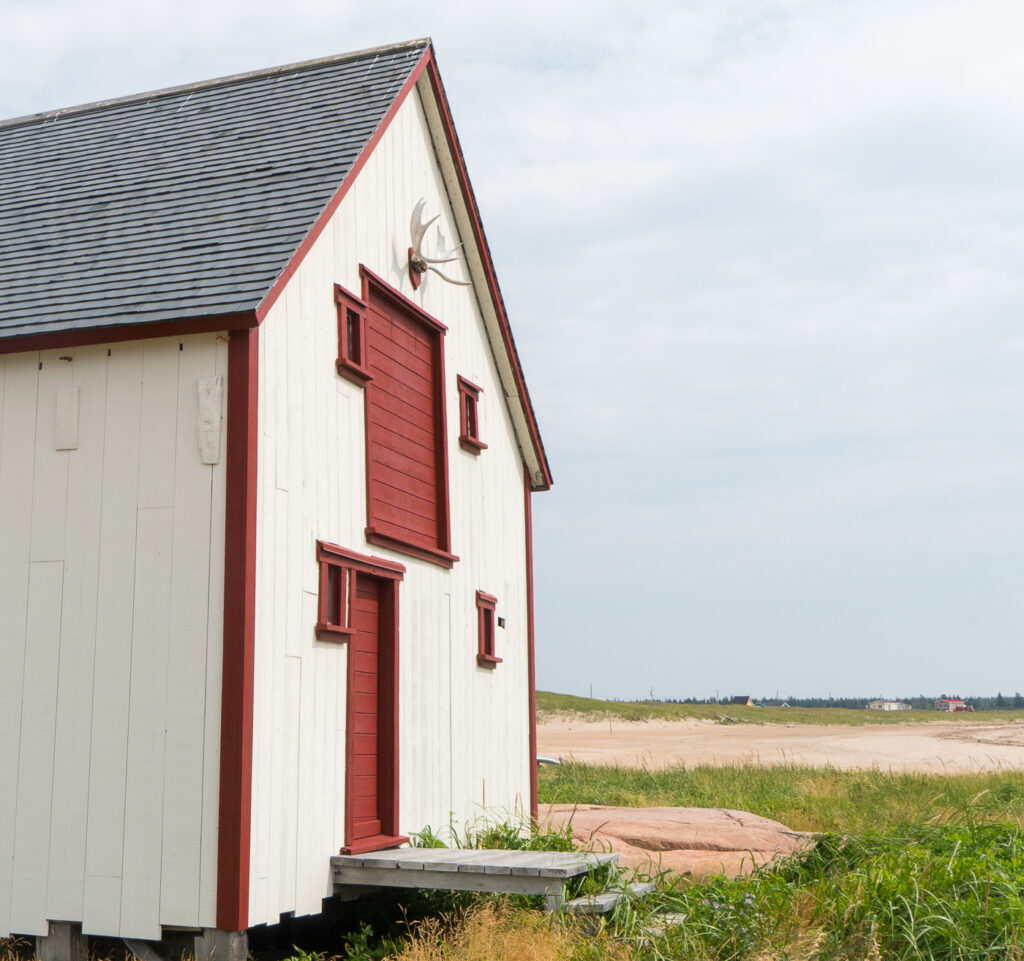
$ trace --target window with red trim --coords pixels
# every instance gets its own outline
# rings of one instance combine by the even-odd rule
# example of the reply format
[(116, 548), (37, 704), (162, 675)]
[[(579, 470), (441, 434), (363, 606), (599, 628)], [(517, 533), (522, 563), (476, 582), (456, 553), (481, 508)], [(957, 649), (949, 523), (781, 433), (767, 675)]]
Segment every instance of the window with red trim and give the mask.
[(367, 367), (366, 344), (366, 304), (339, 285), (335, 285), (335, 299), (337, 312), (338, 334), (338, 356), (336, 367), (338, 374), (361, 386), (365, 385), (372, 377)]
[(320, 571), (319, 584), (318, 614), (316, 633), (318, 640), (341, 642), (347, 641), (352, 633), (351, 622), (352, 595), (355, 583), (355, 573), (344, 561), (342, 557), (335, 555), (324, 549), (323, 545), (318, 545), (318, 559)]
[(356, 593), (357, 573), (398, 581), (402, 580), (405, 572), (404, 566), (396, 562), (356, 553), (331, 543), (318, 540), (316, 544), (319, 569), (319, 590), (316, 634), (320, 640), (344, 642), (356, 631), (351, 622)]
[(497, 598), (482, 591), (476, 591), (476, 602), (478, 621), (478, 647), (477, 662), (479, 666), (492, 669), (498, 664), (502, 662), (502, 658), (495, 656), (495, 635)]
[(460, 424), (460, 446), (471, 453), (478, 455), (480, 451), (486, 449), (487, 445), (480, 440), (479, 419), (479, 395), (483, 390), (459, 375), (457, 379), (459, 396)]

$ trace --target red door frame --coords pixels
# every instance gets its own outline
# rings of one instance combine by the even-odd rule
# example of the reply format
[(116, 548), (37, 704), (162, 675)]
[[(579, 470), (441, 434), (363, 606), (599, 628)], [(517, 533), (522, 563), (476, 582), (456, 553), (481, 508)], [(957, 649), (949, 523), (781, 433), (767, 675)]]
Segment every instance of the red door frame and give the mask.
[(398, 846), (408, 841), (408, 837), (399, 834), (399, 584), (404, 578), (405, 568), (402, 564), (380, 558), (360, 554), (332, 544), (317, 541), (318, 556), (331, 558), (359, 577), (373, 577), (380, 582), (379, 638), (380, 712), (378, 733), (379, 797), (382, 826), (380, 836), (352, 841), (353, 820), (350, 800), (353, 793), (354, 767), (350, 762), (353, 752), (352, 693), (354, 678), (354, 658), (349, 657), (348, 664), (346, 702), (346, 770), (345, 845), (339, 853), (352, 854)]

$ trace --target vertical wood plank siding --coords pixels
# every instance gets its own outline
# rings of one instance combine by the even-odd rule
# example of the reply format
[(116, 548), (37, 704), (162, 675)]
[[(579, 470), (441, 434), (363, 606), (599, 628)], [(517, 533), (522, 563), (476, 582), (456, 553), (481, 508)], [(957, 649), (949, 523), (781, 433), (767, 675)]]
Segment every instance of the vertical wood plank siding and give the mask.
[[(159, 939), (162, 924), (209, 926), (215, 924), (216, 830), (209, 817), (217, 808), (220, 716), (221, 576), (210, 569), (222, 564), (223, 538), (215, 527), (222, 514), (224, 465), (202, 465), (197, 444), (198, 378), (225, 372), (225, 350), (213, 333), (9, 354), (0, 357), (0, 652), (0, 769), (17, 779), (17, 789), (0, 791), (0, 933), (46, 934), (48, 920), (81, 921), (86, 932)], [(57, 451), (54, 410), (58, 390), (79, 389), (78, 448)]]
[[(315, 913), (332, 890), (325, 859), (344, 845), (347, 645), (316, 640), (318, 576), (316, 539), (402, 562), (408, 568), (399, 593), (399, 831), (407, 834), (429, 825), (443, 833), (453, 816), (460, 829), (487, 811), (497, 818), (530, 811), (530, 782), (524, 477), (522, 459), (473, 288), (450, 286), (429, 273), (418, 291), (412, 290), (405, 261), (412, 207), (424, 196), (427, 216), (442, 214), (427, 236), (427, 253), (454, 248), (460, 238), (417, 90), (406, 99), (330, 220), (266, 315), (260, 329), (256, 627), (250, 924), (275, 923), (282, 912)], [(365, 389), (337, 374), (337, 322), (333, 285), (360, 292), (360, 263), (446, 326), (444, 392), (452, 553), (460, 557), (450, 569), (366, 541)], [(506, 625), (495, 632), (503, 663), (493, 672), (478, 667), (475, 591), (482, 586), (496, 596)], [(481, 387), (480, 432), (490, 446), (477, 457), (459, 448), (457, 373)], [(404, 496), (415, 504), (433, 481), (430, 464), (402, 461)], [(467, 277), (465, 263), (447, 265), (454, 276)], [(405, 420), (416, 421), (415, 402)]]

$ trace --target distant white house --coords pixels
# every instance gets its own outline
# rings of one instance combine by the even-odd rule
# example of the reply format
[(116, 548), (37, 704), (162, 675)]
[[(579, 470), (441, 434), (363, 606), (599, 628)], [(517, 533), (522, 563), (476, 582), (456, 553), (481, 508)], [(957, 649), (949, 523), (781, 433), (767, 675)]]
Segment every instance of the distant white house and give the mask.
[(912, 709), (910, 704), (901, 701), (882, 699), (878, 699), (869, 702), (866, 707), (870, 709), (888, 711), (908, 711)]

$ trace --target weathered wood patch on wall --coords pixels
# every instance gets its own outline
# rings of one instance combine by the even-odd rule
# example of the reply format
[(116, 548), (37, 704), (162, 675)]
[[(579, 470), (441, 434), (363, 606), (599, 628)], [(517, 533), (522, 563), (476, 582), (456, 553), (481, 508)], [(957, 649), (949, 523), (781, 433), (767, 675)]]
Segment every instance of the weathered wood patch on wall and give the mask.
[(206, 465), (217, 465), (220, 460), (220, 443), (223, 389), (223, 379), (220, 375), (211, 377), (199, 377), (198, 384), (199, 415), (198, 420), (198, 440), (201, 462)]

